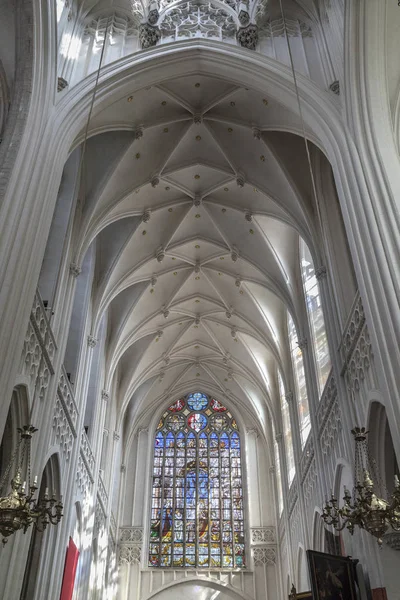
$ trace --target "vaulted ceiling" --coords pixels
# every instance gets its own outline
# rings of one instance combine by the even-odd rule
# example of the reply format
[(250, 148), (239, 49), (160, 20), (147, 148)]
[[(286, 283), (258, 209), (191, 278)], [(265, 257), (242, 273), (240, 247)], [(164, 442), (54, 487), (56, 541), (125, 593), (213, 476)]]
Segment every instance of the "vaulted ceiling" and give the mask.
[(80, 262), (94, 239), (97, 247), (92, 329), (95, 334), (107, 314), (106, 374), (108, 387), (117, 375), (119, 410), (123, 415), (129, 405), (129, 418), (157, 398), (175, 395), (196, 386), (243, 399), (260, 421), (265, 422), (267, 405), (275, 395), (277, 367), (288, 373), (289, 358), (286, 335), (287, 307), (299, 325), (304, 311), (299, 270), (299, 232), (309, 243), (313, 236), (315, 221), (303, 139), (288, 132), (299, 125), (295, 116), (260, 93), (196, 72), (189, 76), (144, 89), (107, 107), (92, 119), (85, 160), (84, 189), (77, 254)]

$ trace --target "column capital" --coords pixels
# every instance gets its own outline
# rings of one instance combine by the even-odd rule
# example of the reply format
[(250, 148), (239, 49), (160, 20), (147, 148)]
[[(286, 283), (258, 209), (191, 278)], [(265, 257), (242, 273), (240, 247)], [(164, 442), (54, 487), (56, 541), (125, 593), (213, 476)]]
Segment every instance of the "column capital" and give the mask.
[(104, 389), (103, 389), (101, 393), (102, 400), (103, 400), (107, 402), (108, 401), (110, 396), (109, 392)]
[(322, 265), (316, 269), (315, 270), (315, 275), (318, 281), (319, 280), (326, 278), (327, 272), (326, 266)]
[(294, 397), (294, 393), (291, 391), (289, 391), (284, 397), (285, 399), (289, 404), (293, 402)]
[(96, 345), (98, 341), (94, 336), (90, 335), (88, 335), (87, 341), (88, 345), (90, 348), (94, 348)]
[(80, 274), (82, 270), (80, 266), (73, 262), (71, 262), (69, 268), (70, 274), (75, 278), (77, 278)]
[(252, 427), (247, 427), (246, 429), (246, 433), (249, 435), (253, 435), (257, 438), (259, 437), (259, 433), (257, 429), (258, 428)]
[(307, 337), (303, 337), (303, 338), (297, 340), (297, 346), (302, 350), (304, 350), (307, 346), (308, 342)]

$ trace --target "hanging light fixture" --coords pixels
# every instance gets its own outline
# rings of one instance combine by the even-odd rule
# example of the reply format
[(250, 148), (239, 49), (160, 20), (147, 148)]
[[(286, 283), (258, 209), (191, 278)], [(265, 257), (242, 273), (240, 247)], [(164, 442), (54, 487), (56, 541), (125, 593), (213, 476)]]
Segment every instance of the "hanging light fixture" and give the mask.
[(352, 496), (348, 489), (344, 486), (343, 506), (339, 507), (337, 500), (332, 492), (330, 500), (326, 502), (321, 516), (327, 525), (332, 525), (336, 531), (340, 531), (346, 528), (353, 534), (356, 526), (365, 530), (378, 539), (378, 544), (382, 545), (384, 534), (391, 528), (400, 532), (400, 483), (396, 474), (394, 492), (388, 500), (383, 499), (377, 496), (374, 491), (375, 483), (371, 477), (372, 467), (368, 457), (367, 438), (368, 431), (364, 428), (355, 427), (351, 432), (355, 440), (355, 476), (356, 484)]
[[(34, 497), (38, 488), (37, 483), (38, 479), (36, 475), (31, 483), (31, 474), (30, 455), (32, 435), (38, 430), (30, 424), (18, 429), (20, 440), (6, 468), (0, 484), (0, 491), (3, 489), (15, 460), (20, 452), (20, 460), (11, 482), (11, 490), (9, 494), (0, 498), (0, 533), (3, 537), (2, 544), (5, 545), (9, 536), (22, 529), (25, 534), (32, 524), (39, 531), (43, 531), (49, 523), (55, 525), (59, 523), (63, 515), (63, 508), (62, 499), (56, 501), (55, 490), (50, 498), (47, 487), (42, 498), (38, 499)], [(27, 481), (22, 481), (22, 475), (27, 472)]]

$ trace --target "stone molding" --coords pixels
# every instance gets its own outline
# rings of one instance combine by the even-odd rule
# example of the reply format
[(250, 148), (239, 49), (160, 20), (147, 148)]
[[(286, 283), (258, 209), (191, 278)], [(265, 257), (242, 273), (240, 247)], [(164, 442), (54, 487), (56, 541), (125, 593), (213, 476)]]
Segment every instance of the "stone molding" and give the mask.
[(96, 504), (95, 508), (94, 531), (95, 531), (94, 536), (98, 535), (105, 526), (106, 524), (106, 514), (98, 495), (97, 496)]
[(366, 373), (369, 369), (373, 356), (373, 352), (365, 317), (364, 309), (362, 304), (361, 297), (357, 294), (355, 301), (342, 337), (340, 348), (341, 352), (342, 364), (343, 364), (341, 374), (346, 377), (346, 386), (351, 393), (360, 389), (361, 381), (364, 380)]
[(58, 395), (65, 411), (66, 416), (69, 421), (74, 437), (77, 437), (76, 427), (77, 427), (78, 414), (78, 410), (75, 402), (74, 393), (64, 367), (62, 366), (58, 384)]
[(91, 447), (90, 442), (84, 429), (81, 436), (81, 443), (80, 452), (82, 459), (86, 465), (88, 470), (90, 479), (93, 484), (94, 479), (95, 459)]
[(34, 299), (20, 360), (20, 373), (24, 375), (28, 381), (32, 397), (36, 391), (40, 400), (44, 400), (51, 379), (55, 372), (53, 364), (57, 348), (44, 305), (39, 293), (36, 292)]
[(276, 543), (275, 527), (271, 526), (266, 527), (257, 527), (251, 528), (251, 539), (253, 544), (272, 543)]
[(338, 435), (342, 428), (341, 419), (341, 414), (337, 395), (331, 407), (323, 428), (320, 432), (320, 444), (322, 453), (326, 455), (330, 454), (331, 449), (336, 445), (339, 436)]
[(325, 422), (329, 415), (331, 407), (337, 396), (337, 390), (336, 381), (332, 370), (331, 370), (324, 388), (318, 407), (316, 416), (318, 425), (319, 433), (321, 433), (321, 430)]
[(130, 542), (139, 543), (143, 542), (144, 536), (144, 531), (143, 527), (139, 526), (132, 526), (128, 527), (123, 527), (119, 529), (119, 543)]
[(254, 547), (253, 550), (253, 554), (254, 566), (257, 567), (269, 565), (275, 566), (276, 562), (276, 549), (272, 547)]
[(125, 527), (119, 529), (119, 556), (118, 563), (119, 565), (128, 564), (139, 564), (141, 559), (142, 546), (144, 535), (143, 527)]
[(92, 490), (93, 480), (88, 469), (86, 464), (84, 460), (83, 461), (82, 451), (81, 451), (78, 458), (78, 463), (76, 477), (77, 486), (84, 498), (85, 497), (90, 494)]
[(314, 444), (312, 432), (311, 432), (307, 439), (306, 443), (304, 447), (300, 461), (301, 483), (303, 482), (306, 476), (311, 463), (314, 457)]
[(100, 502), (105, 513), (106, 515), (108, 503), (108, 495), (102, 478), (99, 472), (98, 481), (98, 490), (97, 488), (98, 499)]
[(297, 475), (295, 475), (290, 487), (288, 497), (288, 506), (289, 518), (292, 513), (297, 502), (298, 497), (296, 481)]

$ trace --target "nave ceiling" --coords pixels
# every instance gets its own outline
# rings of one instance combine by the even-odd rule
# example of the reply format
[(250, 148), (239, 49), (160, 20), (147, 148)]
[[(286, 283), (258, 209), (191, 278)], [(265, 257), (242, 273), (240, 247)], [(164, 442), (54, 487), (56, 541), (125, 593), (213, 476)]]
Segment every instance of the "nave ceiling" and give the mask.
[(291, 371), (286, 329), (286, 307), (290, 310), (300, 332), (304, 309), (299, 264), (299, 231), (310, 246), (318, 263), (318, 248), (312, 243), (318, 226), (311, 199), (310, 182), (303, 139), (288, 132), (300, 127), (295, 115), (259, 93), (201, 73), (196, 73), (141, 90), (115, 102), (92, 117), (86, 151), (81, 196), (85, 198), (80, 214), (75, 261), (81, 265), (89, 246), (95, 239), (96, 259), (92, 323), (92, 332), (96, 337), (107, 314), (106, 387), (111, 387), (114, 375), (118, 380), (118, 412), (136, 423), (141, 411), (196, 387), (242, 403), (256, 421), (266, 425), (267, 404), (273, 411), (278, 402), (276, 367), (284, 374)]

